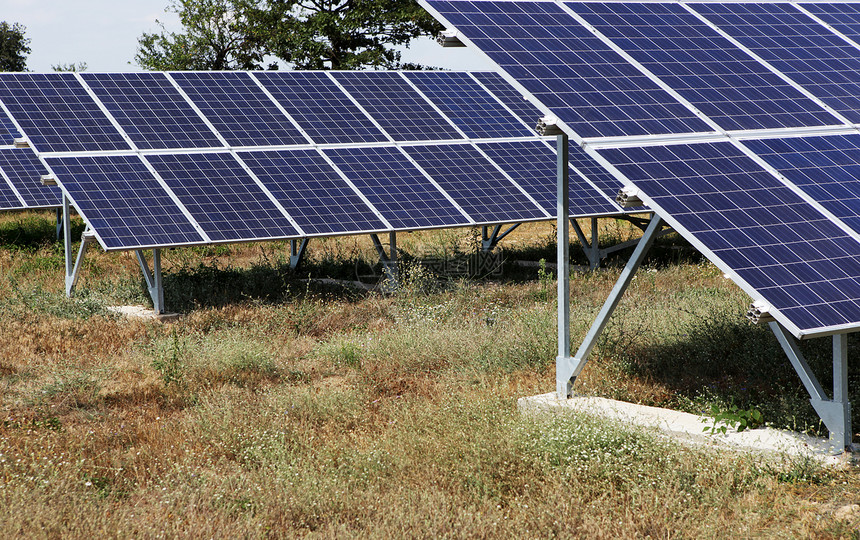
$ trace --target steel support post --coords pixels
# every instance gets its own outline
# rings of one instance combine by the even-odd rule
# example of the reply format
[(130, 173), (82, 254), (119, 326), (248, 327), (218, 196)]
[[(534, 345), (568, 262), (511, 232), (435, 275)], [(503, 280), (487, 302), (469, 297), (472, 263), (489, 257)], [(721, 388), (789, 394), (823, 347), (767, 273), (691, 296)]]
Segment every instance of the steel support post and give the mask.
[(396, 239), (396, 232), (393, 231), (389, 233), (389, 249), (387, 253), (384, 247), (376, 234), (370, 234), (373, 243), (378, 253), (383, 266), (383, 270), (385, 275), (385, 283), (383, 287), (387, 292), (392, 292), (398, 288), (399, 278), (398, 257)]
[(662, 219), (655, 214), (607, 299), (574, 357), (558, 358), (556, 364), (556, 376), (558, 397), (562, 399), (569, 398), (572, 394), (572, 387), (576, 378), (584, 367), (595, 344), (639, 267), (658, 234), (662, 225)]
[(304, 238), (299, 241), (294, 239), (290, 240), (290, 268), (294, 270), (298, 267), (303, 259), (310, 238)]
[(564, 390), (561, 380), (562, 374), (567, 373), (570, 360), (570, 269), (569, 246), (570, 242), (569, 223), (569, 196), (568, 136), (560, 133), (557, 137), (557, 298), (558, 320), (558, 353), (556, 359), (557, 390), (560, 397), (565, 391), (565, 398), (569, 396), (569, 389)]
[(56, 208), (56, 241), (58, 242), (62, 239), (63, 235), (64, 225), (64, 212), (63, 208)]
[(847, 334), (833, 335), (833, 399), (829, 399), (821, 385), (802, 354), (794, 338), (777, 322), (771, 322), (769, 325), (811, 398), (810, 402), (822, 421), (829, 430), (831, 442), (841, 449), (848, 447), (852, 441), (850, 404), (848, 400), (847, 355)]
[(142, 250), (136, 250), (135, 253), (145, 279), (149, 293), (153, 303), (153, 309), (156, 314), (161, 314), (165, 313), (163, 286), (161, 266), (161, 256), (160, 249), (153, 249), (153, 267), (151, 272), (146, 259)]
[(95, 236), (91, 229), (87, 226), (82, 234), (81, 242), (77, 255), (73, 263), (70, 217), (70, 202), (64, 195), (63, 199), (62, 216), (63, 237), (64, 241), (65, 273), (65, 288), (67, 297), (71, 297), (77, 282), (86, 250), (89, 243), (95, 240)]

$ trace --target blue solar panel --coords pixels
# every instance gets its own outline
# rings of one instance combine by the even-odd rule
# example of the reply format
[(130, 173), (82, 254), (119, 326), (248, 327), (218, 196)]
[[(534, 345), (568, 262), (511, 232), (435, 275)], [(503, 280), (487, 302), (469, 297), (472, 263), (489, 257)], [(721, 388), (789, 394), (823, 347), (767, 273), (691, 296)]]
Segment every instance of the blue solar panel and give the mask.
[(392, 226), (398, 229), (407, 229), (466, 225), (470, 223), (445, 196), (398, 149), (389, 147), (371, 147), (367, 148), (347, 148), (324, 150), (326, 154), (374, 206)]
[(741, 43), (788, 76), (818, 98), (853, 122), (860, 122), (860, 56), (857, 49), (819, 23), (799, 11), (791, 4), (697, 4), (692, 7)]
[(299, 225), (306, 234), (319, 234), (385, 230), (386, 226), (348, 184), (316, 150), (294, 150), (286, 151), (244, 152), (238, 154)]
[(0, 168), (19, 194), (27, 207), (35, 208), (46, 207), (58, 207), (62, 205), (62, 195), (60, 189), (55, 186), (50, 187), (42, 185), (40, 176), (48, 172), (31, 149), (2, 149), (0, 153)]
[(40, 152), (129, 150), (129, 145), (73, 74), (65, 73), (42, 74), (2, 73), (0, 77), (0, 99), (18, 122), (36, 149)]
[(546, 214), (524, 196), (492, 163), (470, 144), (463, 145), (412, 146), (404, 148), (410, 156), (441, 185), (446, 192), (478, 223), (516, 222), (534, 219), (546, 219)]
[(206, 153), (186, 155), (152, 155), (145, 157), (170, 187), (210, 238), (214, 241), (226, 241), (297, 237), (298, 233), (283, 214), (253, 179), (229, 153)]
[(724, 129), (731, 130), (758, 129), (832, 125), (840, 122), (818, 105), (719, 34), (680, 5), (656, 3), (590, 3), (571, 3), (567, 5)]
[(382, 127), (394, 140), (401, 141), (436, 140), (462, 138), (450, 124), (437, 112), (396, 72), (354, 72), (335, 72), (333, 75), (346, 90)]
[(47, 161), (70, 196), (79, 212), (95, 230), (108, 249), (125, 249), (204, 242), (203, 237), (196, 231), (195, 227), (137, 156), (100, 156), (96, 157), (78, 157), (48, 158)]
[(380, 142), (389, 140), (373, 123), (324, 72), (261, 72), (253, 74), (277, 100), (310, 137), (317, 143), (347, 143)]
[(704, 144), (630, 149), (602, 150), (602, 154), (653, 201), (652, 205), (661, 215), (670, 217), (679, 232), (694, 238), (715, 255), (725, 268), (730, 269), (803, 332), (860, 321), (860, 244), (774, 176), (766, 172), (730, 143)]
[(538, 108), (526, 99), (522, 94), (500, 75), (494, 72), (475, 72), (471, 74), (506, 106), (518, 116), (526, 125), (532, 128), (537, 125), (539, 119), (544, 115)]
[(860, 43), (860, 6), (856, 3), (848, 2), (842, 3), (838, 2), (804, 3), (798, 4), (838, 31), (856, 42)]
[(0, 210), (24, 209), (24, 205), (7, 182), (3, 179), (0, 183)]
[(765, 160), (770, 165), (779, 171), (790, 181), (829, 211), (856, 231), (860, 233), (860, 135), (777, 139), (745, 141), (744, 144)]
[[(552, 215), (557, 212), (557, 161), (556, 152), (541, 141), (525, 141), (521, 142), (505, 142), (479, 143), (478, 147), (482, 150)], [(571, 216), (592, 216), (600, 214), (622, 214), (621, 209), (610, 201), (573, 170), (569, 178), (569, 209)], [(572, 146), (569, 151), (569, 164), (574, 167), (583, 163), (589, 163), (589, 167), (582, 172), (591, 178), (590, 172), (596, 174), (615, 184), (614, 194), (620, 189), (621, 183), (609, 174), (577, 147)]]
[(99, 74), (83, 73), (84, 80), (103, 103), (135, 144), (142, 149), (160, 149), (218, 147), (224, 146), (163, 73), (125, 73)]
[(0, 112), (0, 144), (9, 145), (13, 144), (15, 139), (21, 137), (21, 136), (14, 124), (3, 112)]
[(689, 110), (601, 41), (553, 2), (480, 2), (427, 0), (427, 4), (441, 13), (447, 20), (570, 127), (583, 137), (700, 132), (714, 131)]
[(306, 139), (247, 73), (235, 72), (175, 72), (170, 75), (180, 86), (229, 144), (233, 146), (264, 146), (306, 144)]
[(524, 125), (466, 73), (460, 72), (425, 71), (413, 71), (404, 73), (422, 93), (426, 96), (468, 136), (474, 138), (534, 137), (534, 131), (527, 129)]

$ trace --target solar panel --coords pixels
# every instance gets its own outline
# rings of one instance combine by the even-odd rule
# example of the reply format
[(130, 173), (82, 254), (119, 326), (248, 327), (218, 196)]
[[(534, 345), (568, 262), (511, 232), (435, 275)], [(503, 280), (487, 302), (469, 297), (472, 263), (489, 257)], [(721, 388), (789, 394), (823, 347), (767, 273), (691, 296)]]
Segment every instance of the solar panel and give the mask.
[(452, 126), (437, 112), (396, 72), (354, 72), (334, 72), (334, 77), (345, 89), (382, 127), (395, 141), (439, 140), (463, 138)]
[(470, 74), (476, 79), (495, 96), (507, 107), (517, 115), (527, 126), (531, 127), (536, 125), (538, 121), (544, 114), (499, 74), (495, 72), (474, 72)]
[(137, 146), (142, 149), (164, 149), (220, 147), (224, 145), (170, 82), (164, 73), (144, 73), (81, 74), (85, 81)]
[(782, 174), (792, 183), (860, 234), (860, 135), (837, 136), (757, 140), (745, 141), (744, 144)]
[(387, 230), (386, 226), (348, 184), (316, 150), (242, 152), (238, 155), (250, 168), (307, 234), (322, 234)]
[(69, 73), (40, 74), (2, 73), (0, 77), (0, 99), (24, 131), (38, 152), (69, 152), (94, 151), (131, 150), (129, 145), (74, 75)]
[(860, 263), (858, 242), (772, 175), (764, 170), (730, 142), (660, 147), (603, 150), (599, 152), (650, 198), (649, 204), (677, 230), (690, 238), (724, 270), (734, 273), (750, 294), (758, 294), (803, 332), (820, 331), (860, 320)]
[(184, 154), (150, 155), (145, 158), (165, 181), (209, 237), (214, 241), (258, 240), (300, 236), (287, 218), (232, 155), (225, 153), (205, 153), (201, 154)]
[[(538, 202), (548, 213), (555, 214), (557, 210), (556, 173), (557, 153), (542, 141), (507, 142), (478, 143), (478, 147), (483, 151)], [(577, 172), (571, 171), (569, 179), (569, 211), (571, 216), (595, 216), (601, 214), (621, 214), (622, 210), (590, 185)], [(569, 150), (569, 164), (575, 168), (582, 162), (590, 162), (588, 171), (604, 177), (614, 185), (614, 194), (621, 188), (620, 182), (610, 175), (580, 149), (574, 145)], [(592, 175), (582, 171), (591, 179)]]
[(860, 122), (860, 56), (857, 49), (825, 27), (789, 4), (739, 4), (696, 4), (693, 8), (756, 54), (787, 75), (815, 96), (853, 122)]
[(763, 65), (678, 4), (652, 3), (589, 3), (566, 4), (602, 33), (723, 128), (729, 130), (744, 130), (831, 125), (841, 123), (817, 104), (770, 71)]
[(50, 187), (42, 185), (40, 177), (48, 172), (31, 149), (0, 149), (0, 169), (5, 177), (20, 195), (23, 202), (18, 201), (18, 207), (37, 208), (55, 208), (62, 205), (62, 195), (60, 189), (55, 186)]
[(545, 219), (550, 216), (530, 201), (485, 157), (472, 144), (459, 144), (455, 145), (441, 145), (409, 146), (404, 149), (477, 223), (517, 222), (538, 219)]
[(452, 204), (438, 188), (419, 171), (413, 163), (396, 148), (386, 147), (369, 147), (365, 148), (350, 148), (328, 149), (325, 153), (393, 227), (403, 230), (426, 227), (450, 227), (467, 225), (471, 222)]
[(474, 138), (502, 138), (534, 136), (534, 131), (526, 128), (521, 121), (509, 112), (491, 95), (466, 73), (460, 72), (422, 71), (405, 72), (405, 76), (426, 96), (468, 136)]
[(839, 32), (856, 42), (860, 42), (860, 11), (859, 7), (856, 3), (848, 2), (842, 3), (838, 2), (804, 3), (799, 4), (802, 8), (807, 10), (834, 28)]
[(427, 0), (425, 4), (436, 10), (448, 21), (556, 115), (583, 137), (705, 132), (714, 131), (693, 113), (589, 31), (555, 3), (542, 1), (478, 2)]
[(373, 123), (324, 72), (259, 72), (252, 75), (262, 83), (278, 102), (316, 143), (350, 143), (381, 142), (389, 140)]
[(24, 206), (22, 202), (11, 187), (6, 181), (0, 182), (0, 210), (5, 210), (22, 209)]
[(184, 91), (230, 145), (235, 146), (268, 146), (306, 144), (307, 140), (247, 73), (237, 72), (176, 72), (169, 74)]
[(75, 180), (62, 183), (78, 211), (93, 228), (106, 249), (130, 249), (164, 245), (201, 244), (204, 240), (192, 223), (147, 168), (138, 156), (111, 156), (46, 158), (47, 163), (58, 177)]
[(10, 118), (4, 113), (0, 112), (0, 144), (8, 145), (12, 145), (15, 139), (21, 137), (21, 135)]

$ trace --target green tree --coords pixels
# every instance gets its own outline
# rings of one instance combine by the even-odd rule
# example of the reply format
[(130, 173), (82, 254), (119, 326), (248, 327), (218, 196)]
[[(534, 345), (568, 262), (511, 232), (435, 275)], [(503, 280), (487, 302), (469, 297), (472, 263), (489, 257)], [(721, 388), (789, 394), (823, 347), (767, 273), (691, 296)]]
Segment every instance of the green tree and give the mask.
[(401, 54), (395, 47), (407, 44), (416, 37), (433, 34), (441, 27), (413, 0), (171, 0), (168, 10), (178, 13), (184, 32), (167, 32), (162, 24), (161, 33), (141, 35), (136, 61), (143, 68), (156, 70), (179, 69), (259, 69), (263, 67), (276, 68), (279, 60), (288, 66), (300, 69), (418, 68), (422, 66), (401, 63)]
[(31, 51), (29, 45), (30, 39), (25, 37), (26, 27), (18, 23), (10, 24), (4, 21), (0, 23), (0, 71), (26, 71), (26, 60)]

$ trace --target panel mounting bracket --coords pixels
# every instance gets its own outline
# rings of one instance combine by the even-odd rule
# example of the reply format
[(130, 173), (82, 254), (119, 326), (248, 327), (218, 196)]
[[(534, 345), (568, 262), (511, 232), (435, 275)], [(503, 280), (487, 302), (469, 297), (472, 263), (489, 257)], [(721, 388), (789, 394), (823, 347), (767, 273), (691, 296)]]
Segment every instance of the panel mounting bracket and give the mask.
[(71, 297), (77, 282), (86, 250), (89, 244), (96, 241), (94, 232), (88, 223), (83, 233), (77, 256), (73, 263), (70, 215), (70, 200), (64, 195), (63, 199), (62, 216), (62, 230), (64, 241), (65, 271), (65, 289), (67, 297)]
[(489, 226), (482, 226), (482, 251), (486, 253), (490, 252), (497, 246), (499, 242), (521, 225), (520, 223), (515, 223), (503, 232), (501, 230), (504, 224), (498, 224), (493, 227), (492, 233), (489, 232)]
[(309, 240), (309, 238), (304, 238), (300, 240), (294, 239), (290, 239), (290, 268), (295, 271), (301, 263), (304, 257)]
[(161, 315), (165, 313), (163, 285), (161, 267), (161, 250), (157, 248), (153, 250), (153, 267), (151, 272), (143, 250), (135, 250), (136, 256), (146, 282), (149, 293), (153, 303), (153, 310), (157, 315)]

